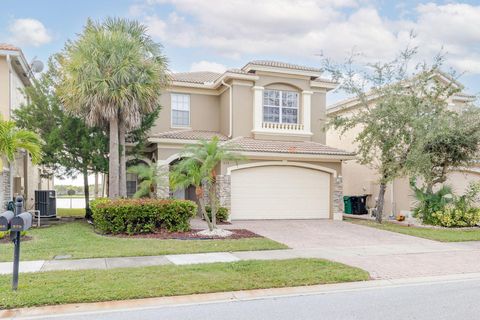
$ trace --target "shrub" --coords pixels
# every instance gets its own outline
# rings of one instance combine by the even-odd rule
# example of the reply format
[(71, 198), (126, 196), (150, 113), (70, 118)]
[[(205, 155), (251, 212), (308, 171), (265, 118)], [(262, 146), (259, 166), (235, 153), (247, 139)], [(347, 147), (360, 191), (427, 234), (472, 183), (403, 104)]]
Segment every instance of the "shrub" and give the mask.
[[(218, 207), (217, 210), (216, 217), (217, 221), (223, 222), (228, 220), (229, 214), (229, 209), (225, 207)], [(206, 206), (205, 209), (210, 220), (212, 217), (211, 210), (211, 206)]]
[(448, 205), (441, 211), (435, 212), (432, 216), (433, 220), (433, 224), (445, 227), (472, 227), (477, 225), (480, 221), (480, 208), (471, 208), (464, 210), (460, 208), (453, 206)]
[(414, 209), (414, 215), (423, 221), (422, 223), (447, 227), (469, 227), (477, 225), (480, 221), (480, 209), (476, 204), (480, 190), (480, 184), (475, 183), (471, 183), (464, 194), (460, 196), (453, 195), (450, 187), (444, 186), (436, 192), (427, 192), (421, 189), (413, 187), (418, 204)]
[[(0, 240), (9, 238), (10, 236), (10, 231), (0, 231)], [(21, 237), (23, 237), (27, 235), (27, 231), (21, 231)]]
[(454, 201), (453, 193), (451, 187), (447, 186), (442, 186), (438, 191), (434, 192), (429, 192), (423, 189), (416, 187), (414, 183), (410, 183), (414, 192), (417, 202), (416, 206), (413, 210), (413, 215), (423, 221), (423, 223), (435, 225), (436, 219), (432, 216), (436, 212), (442, 211), (446, 205)]
[(94, 200), (91, 205), (95, 227), (105, 233), (119, 234), (120, 233), (134, 234), (143, 233), (150, 233), (159, 227), (165, 228), (169, 231), (188, 231), (190, 228), (189, 221), (196, 213), (197, 207), (194, 202), (182, 200), (166, 200), (148, 199), (144, 198), (142, 199), (120, 199), (116, 200), (102, 199)]

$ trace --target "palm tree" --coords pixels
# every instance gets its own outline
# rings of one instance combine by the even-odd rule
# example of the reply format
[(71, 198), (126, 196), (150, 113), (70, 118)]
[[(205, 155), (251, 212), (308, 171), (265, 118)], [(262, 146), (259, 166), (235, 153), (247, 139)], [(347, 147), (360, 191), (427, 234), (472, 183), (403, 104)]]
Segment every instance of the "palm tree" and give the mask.
[(164, 188), (168, 187), (168, 172), (165, 173), (161, 171), (157, 164), (153, 164), (149, 166), (144, 164), (140, 164), (128, 168), (127, 172), (137, 175), (141, 182), (137, 191), (133, 196), (135, 198), (143, 198), (141, 197), (156, 198), (157, 196), (157, 190), (160, 188)]
[(145, 26), (135, 21), (108, 17), (103, 23), (95, 22), (89, 19), (82, 33), (77, 40), (67, 42), (64, 51), (58, 57), (60, 80), (57, 92), (68, 111), (74, 114), (83, 116), (89, 125), (109, 127), (109, 197), (114, 198), (126, 195), (126, 172), (125, 137), (128, 132), (139, 127), (141, 123), (141, 116), (155, 110), (159, 105), (160, 92), (167, 84), (166, 59), (161, 53), (161, 46), (147, 35)]
[[(240, 157), (228, 150), (225, 146), (220, 144), (218, 137), (214, 136), (211, 141), (202, 140), (199, 144), (188, 146), (184, 150), (182, 159), (174, 166), (170, 176), (172, 186), (175, 188), (185, 188), (191, 185), (195, 187), (195, 193), (200, 205), (201, 212), (206, 222), (210, 231), (216, 228), (216, 216), (218, 205), (218, 201), (216, 191), (216, 174), (217, 165), (223, 161), (234, 160), (240, 159)], [(210, 219), (206, 211), (206, 206), (204, 196), (206, 191), (208, 192), (212, 219)]]
[[(41, 148), (42, 142), (39, 136), (34, 132), (18, 128), (14, 121), (4, 120), (0, 115), (0, 155), (5, 157), (10, 164), (15, 161), (15, 154), (20, 150), (24, 150), (30, 153), (32, 163), (36, 164), (40, 162), (41, 158)], [(0, 156), (0, 168), (3, 168), (3, 162)]]

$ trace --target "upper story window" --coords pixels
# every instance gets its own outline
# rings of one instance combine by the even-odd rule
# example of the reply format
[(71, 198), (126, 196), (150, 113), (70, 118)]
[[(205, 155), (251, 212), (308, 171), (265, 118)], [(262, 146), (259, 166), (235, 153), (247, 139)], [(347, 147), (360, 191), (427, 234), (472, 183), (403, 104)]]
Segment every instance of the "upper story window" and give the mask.
[(186, 94), (179, 94), (171, 93), (171, 123), (172, 127), (190, 127), (190, 95)]
[(264, 90), (263, 97), (263, 122), (284, 123), (298, 123), (298, 114), (299, 96), (297, 92), (292, 91), (270, 90)]

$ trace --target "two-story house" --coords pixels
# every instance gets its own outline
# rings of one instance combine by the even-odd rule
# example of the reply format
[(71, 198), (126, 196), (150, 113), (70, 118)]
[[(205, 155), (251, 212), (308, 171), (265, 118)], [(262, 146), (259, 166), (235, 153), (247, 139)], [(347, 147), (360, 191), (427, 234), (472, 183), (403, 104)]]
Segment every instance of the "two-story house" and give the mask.
[[(22, 89), (28, 86), (32, 85), (32, 73), (29, 65), (25, 57), (20, 49), (14, 46), (0, 43), (0, 114), (4, 120), (12, 119), (13, 111), (26, 102)], [(21, 151), (17, 154), (14, 163), (9, 163), (4, 159), (3, 163), (4, 167), (0, 169), (0, 200), (3, 208), (6, 202), (11, 201), (15, 195), (23, 195), (26, 201), (26, 208), (31, 209), (34, 205), (34, 190), (51, 188), (53, 183), (48, 179), (41, 179), (41, 167), (32, 165), (30, 157), (27, 152)]]
[[(343, 187), (344, 195), (348, 196), (357, 195), (368, 195), (367, 204), (371, 207), (375, 206), (379, 188), (379, 176), (375, 169), (371, 166), (361, 164), (355, 160), (343, 162)], [(384, 215), (395, 215), (401, 213), (406, 213), (414, 207), (416, 201), (412, 190), (410, 186), (408, 177), (400, 177), (395, 179), (386, 187), (385, 200)], [(473, 166), (466, 168), (454, 168), (449, 172), (446, 184), (452, 186), (454, 192), (458, 194), (463, 194), (470, 183), (476, 181), (480, 181), (480, 166)], [(360, 127), (356, 127), (340, 135), (339, 130), (331, 129), (327, 130), (327, 145), (334, 147), (340, 147), (349, 151), (355, 152), (358, 146), (355, 140), (361, 129)], [(447, 84), (450, 83), (461, 91), (451, 97), (447, 100), (450, 110), (459, 111), (466, 105), (475, 100), (474, 96), (465, 93), (461, 83), (445, 74), (439, 72), (436, 79)], [(332, 118), (336, 116), (347, 117), (363, 107), (359, 100), (355, 98), (350, 98), (338, 102), (332, 105), (327, 108), (327, 115)], [(368, 102), (370, 107), (375, 107), (375, 96), (370, 96)]]
[[(252, 61), (240, 69), (227, 70), (223, 73), (207, 72), (192, 72), (172, 74), (170, 87), (161, 96), (162, 111), (149, 137), (149, 149), (143, 161), (169, 167), (178, 160), (185, 145), (216, 136), (244, 158), (241, 162), (222, 162), (217, 169), (221, 204), (230, 208), (231, 219), (289, 219), (334, 218), (341, 214), (342, 189), (341, 162), (354, 157), (351, 153), (325, 145), (326, 93), (337, 85), (321, 77), (321, 69), (271, 61)], [(169, 190), (177, 198), (195, 199), (191, 187), (184, 190)], [(129, 174), (127, 186), (131, 195), (135, 190), (136, 178)]]

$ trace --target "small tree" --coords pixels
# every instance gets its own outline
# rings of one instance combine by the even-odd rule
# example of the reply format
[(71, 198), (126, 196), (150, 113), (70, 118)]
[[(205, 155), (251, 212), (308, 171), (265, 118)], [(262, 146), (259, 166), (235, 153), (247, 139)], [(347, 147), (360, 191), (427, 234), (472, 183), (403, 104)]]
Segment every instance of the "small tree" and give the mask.
[[(183, 157), (173, 168), (171, 175), (171, 183), (173, 188), (185, 188), (191, 185), (195, 187), (195, 193), (199, 203), (201, 212), (207, 224), (210, 232), (217, 228), (216, 221), (216, 216), (218, 208), (218, 200), (216, 192), (216, 187), (217, 165), (223, 161), (227, 160), (238, 160), (239, 156), (229, 151), (225, 146), (221, 145), (218, 137), (213, 137), (211, 141), (202, 141), (198, 144), (186, 147), (183, 153)], [(207, 191), (211, 210), (211, 221), (207, 213), (204, 196)]]
[(139, 164), (135, 166), (128, 168), (127, 172), (129, 173), (136, 174), (141, 182), (140, 183), (139, 188), (133, 196), (135, 198), (141, 198), (145, 197), (152, 198), (157, 198), (157, 192), (159, 188), (165, 188), (168, 184), (168, 172), (162, 172), (156, 163), (149, 166), (144, 164)]
[[(9, 164), (15, 162), (15, 156), (18, 151), (23, 150), (27, 151), (30, 155), (34, 164), (38, 164), (41, 160), (41, 150), (42, 142), (39, 136), (34, 132), (18, 128), (14, 121), (3, 120), (0, 116), (0, 155), (5, 157)], [(0, 156), (0, 169), (3, 168), (3, 162)]]
[(114, 198), (126, 196), (126, 154), (125, 141), (128, 132), (140, 128), (142, 116), (155, 111), (159, 106), (159, 98), (168, 81), (166, 70), (166, 60), (161, 51), (161, 45), (155, 42), (147, 33), (146, 26), (131, 20), (115, 18), (108, 18), (103, 22), (95, 22), (89, 19), (83, 31), (76, 40), (67, 42), (64, 50), (58, 59), (60, 80), (57, 86), (57, 93), (68, 111), (83, 118), (90, 125), (108, 128), (109, 136), (109, 197)]
[(436, 119), (432, 122), (430, 127), (425, 127), (423, 133), (419, 134), (419, 147), (412, 153), (409, 163), (409, 169), (412, 175), (421, 177), (427, 193), (432, 193), (436, 185), (444, 183), (447, 179), (447, 175), (449, 171), (455, 168), (467, 167), (471, 165), (473, 161), (477, 159), (480, 146), (480, 111), (478, 107), (466, 106), (463, 110), (445, 111), (436, 115)]
[(340, 88), (357, 99), (360, 108), (348, 116), (339, 116), (331, 119), (329, 125), (340, 130), (341, 134), (357, 127), (361, 129), (355, 140), (358, 145), (358, 161), (362, 164), (371, 166), (378, 172), (380, 185), (376, 207), (376, 218), (378, 223), (382, 221), (384, 202), (384, 197), (387, 185), (396, 178), (408, 174), (410, 156), (418, 148), (420, 137), (434, 123), (437, 116), (446, 110), (449, 98), (458, 91), (451, 81), (444, 82), (437, 80), (439, 75), (443, 75), (440, 70), (444, 60), (443, 56), (436, 56), (432, 65), (424, 63), (410, 66), (417, 52), (416, 48), (406, 48), (395, 60), (385, 63), (376, 63), (357, 68), (353, 58), (349, 58), (343, 65), (334, 65), (329, 60), (325, 60), (325, 69), (333, 75), (334, 80), (340, 82)]

